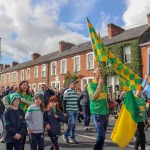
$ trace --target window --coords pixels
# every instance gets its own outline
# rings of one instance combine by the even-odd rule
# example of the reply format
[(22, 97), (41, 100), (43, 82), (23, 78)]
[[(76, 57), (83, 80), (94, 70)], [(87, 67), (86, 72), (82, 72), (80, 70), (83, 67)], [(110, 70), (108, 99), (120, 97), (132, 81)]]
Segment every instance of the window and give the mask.
[(130, 46), (126, 46), (126, 48), (125, 46), (123, 50), (124, 56), (124, 63), (128, 63), (131, 62), (131, 51)]
[(80, 71), (80, 56), (76, 56), (75, 58), (74, 56), (74, 72), (75, 72), (78, 71), (76, 72)]
[(110, 76), (107, 76), (107, 83), (108, 93), (112, 93), (112, 92), (113, 88), (112, 90), (113, 86), (112, 79), (114, 77)]
[(110, 62), (106, 62), (106, 66), (111, 66), (111, 63)]
[(35, 93), (36, 91), (36, 84), (32, 84), (32, 88), (34, 91)]
[(116, 75), (114, 76), (107, 76), (107, 83), (108, 93), (114, 94), (113, 93), (119, 90), (119, 83), (118, 76)]
[(60, 88), (60, 81), (55, 81), (51, 82), (51, 85), (52, 89), (56, 89), (59, 90)]
[(16, 82), (16, 72), (12, 72), (12, 82)]
[(38, 66), (37, 66), (35, 67), (34, 68), (34, 78), (38, 78)]
[(28, 68), (26, 72), (26, 79), (29, 80), (30, 78), (30, 68)]
[(1, 75), (1, 83), (4, 84), (4, 75)]
[(94, 65), (93, 52), (89, 53), (86, 55), (87, 65), (87, 70), (94, 69)]
[(44, 65), (46, 64), (42, 65), (42, 77), (46, 77), (46, 65)]
[(39, 83), (38, 86), (38, 90), (42, 90), (41, 89), (42, 84), (46, 84), (44, 83)]
[(65, 59), (63, 60), (61, 60), (61, 74), (65, 74), (67, 71), (67, 60)]
[(56, 75), (56, 62), (52, 62), (54, 63), (51, 63), (51, 75)]
[(21, 70), (21, 81), (25, 80), (24, 79), (24, 70)]
[(87, 84), (91, 83), (92, 82), (94, 78), (93, 77), (89, 77), (87, 78), (83, 78), (81, 82), (81, 90), (85, 89), (84, 88), (84, 85)]
[(6, 74), (6, 83), (9, 83), (10, 81), (10, 73)]

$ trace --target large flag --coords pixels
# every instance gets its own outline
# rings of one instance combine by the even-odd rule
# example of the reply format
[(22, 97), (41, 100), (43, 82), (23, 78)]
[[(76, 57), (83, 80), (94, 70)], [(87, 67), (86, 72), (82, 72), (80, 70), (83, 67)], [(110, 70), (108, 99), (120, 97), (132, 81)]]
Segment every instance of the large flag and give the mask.
[(95, 57), (95, 60), (101, 62), (99, 61), (109, 62), (113, 65), (116, 72), (119, 78), (120, 83), (122, 84), (124, 92), (125, 91), (129, 91), (142, 88), (141, 87), (141, 81), (140, 77), (131, 70), (126, 66), (119, 60), (115, 57), (115, 56), (105, 45), (100, 37), (98, 36), (88, 18), (87, 17), (87, 22), (90, 34), (91, 40), (92, 45)]
[(123, 148), (128, 145), (133, 138), (136, 130), (137, 128), (136, 118), (138, 115), (138, 106), (136, 105), (135, 98), (132, 91), (128, 91), (126, 94), (124, 101), (122, 105), (121, 111), (119, 116), (117, 120), (114, 128), (110, 138), (112, 141), (122, 148)]

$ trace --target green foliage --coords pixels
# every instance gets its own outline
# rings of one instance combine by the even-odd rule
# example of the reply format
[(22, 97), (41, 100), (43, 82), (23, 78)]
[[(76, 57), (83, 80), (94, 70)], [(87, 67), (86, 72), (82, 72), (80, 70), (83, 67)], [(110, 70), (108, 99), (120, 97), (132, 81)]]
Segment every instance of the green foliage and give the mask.
[[(125, 63), (126, 67), (127, 66), (134, 72), (140, 76), (142, 76), (142, 63), (140, 51), (139, 44), (139, 40), (137, 39), (133, 40), (127, 41), (120, 43), (115, 44), (107, 47), (109, 47), (109, 48), (116, 57), (123, 63), (124, 63), (123, 48), (127, 46), (130, 46), (131, 50), (131, 62), (129, 63)], [(105, 76), (105, 82), (107, 77), (107, 76), (111, 76), (116, 75), (114, 68), (111, 64), (111, 66), (106, 65), (106, 63), (102, 62), (99, 63), (100, 68), (102, 68), (104, 76)]]
[(66, 85), (67, 84), (69, 83), (71, 79), (73, 79), (77, 80), (78, 78), (77, 74), (76, 73), (72, 74), (68, 71), (64, 76), (64, 81), (65, 79), (64, 84), (64, 88)]

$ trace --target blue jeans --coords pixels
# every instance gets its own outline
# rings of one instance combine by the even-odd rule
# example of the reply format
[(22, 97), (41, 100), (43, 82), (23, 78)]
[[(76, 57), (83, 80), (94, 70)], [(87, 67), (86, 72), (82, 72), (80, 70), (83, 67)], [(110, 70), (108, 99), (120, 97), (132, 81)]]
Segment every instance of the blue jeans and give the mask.
[(67, 137), (70, 135), (70, 138), (73, 140), (75, 140), (75, 134), (76, 124), (78, 116), (78, 112), (67, 112), (68, 122), (66, 131), (64, 132), (64, 136)]
[(94, 150), (102, 150), (103, 148), (105, 137), (107, 127), (108, 123), (108, 115), (93, 114), (92, 115), (92, 116), (94, 123), (96, 129), (97, 135), (96, 143), (94, 147)]
[(82, 109), (84, 117), (84, 126), (89, 126), (90, 120), (90, 110), (89, 105), (82, 105)]
[(38, 146), (38, 150), (44, 150), (44, 133), (32, 133), (34, 134), (29, 134), (30, 144), (31, 150), (37, 150), (37, 146)]

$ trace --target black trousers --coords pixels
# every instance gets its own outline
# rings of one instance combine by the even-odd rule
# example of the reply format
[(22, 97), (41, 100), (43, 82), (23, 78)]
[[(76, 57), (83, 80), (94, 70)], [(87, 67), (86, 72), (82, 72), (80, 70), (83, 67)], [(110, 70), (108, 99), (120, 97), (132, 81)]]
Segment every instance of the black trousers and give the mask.
[(13, 148), (16, 150), (22, 150), (23, 148), (23, 141), (21, 140), (16, 140), (15, 142), (11, 143), (6, 143), (6, 150), (13, 150)]
[(31, 150), (38, 150), (36, 149), (40, 150), (44, 150), (44, 133), (32, 133), (34, 134), (29, 134), (30, 144)]
[(137, 130), (135, 136), (136, 138), (134, 150), (138, 150), (139, 145), (141, 148), (141, 150), (145, 150), (145, 133), (144, 129), (145, 125), (144, 122), (139, 122), (137, 126)]
[(51, 136), (50, 138), (52, 143), (49, 150), (59, 150), (58, 137), (55, 136)]

